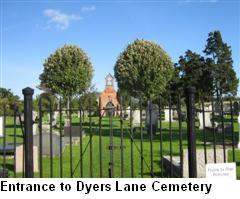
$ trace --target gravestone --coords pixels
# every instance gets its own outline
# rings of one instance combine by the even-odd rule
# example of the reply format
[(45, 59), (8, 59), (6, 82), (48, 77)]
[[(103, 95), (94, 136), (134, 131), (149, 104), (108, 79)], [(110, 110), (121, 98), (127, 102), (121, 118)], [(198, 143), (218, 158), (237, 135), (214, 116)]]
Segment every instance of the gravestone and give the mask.
[[(52, 147), (52, 152), (53, 156), (57, 156), (60, 155), (60, 147), (62, 147), (62, 151), (63, 153), (65, 146), (65, 142), (64, 144), (63, 138), (61, 144), (60, 143), (60, 134), (59, 136), (58, 132), (52, 132), (52, 145), (50, 145), (50, 138), (51, 134), (48, 132), (44, 132), (43, 130), (42, 134), (41, 139), (42, 137), (42, 155), (50, 156), (50, 147)], [(40, 149), (39, 144), (40, 134), (38, 134), (33, 136), (33, 142), (34, 146), (38, 147), (39, 151)]]
[[(205, 178), (206, 176), (206, 172), (205, 155), (204, 149), (198, 149), (196, 150), (197, 166), (197, 177), (200, 178)], [(188, 150), (183, 150), (183, 160), (184, 158), (183, 165), (183, 177), (188, 177), (189, 172), (188, 169), (189, 169), (188, 164)], [(216, 163), (224, 163), (223, 150), (224, 149), (216, 149)], [(207, 155), (207, 162), (210, 163), (214, 163), (214, 150), (212, 149), (207, 149), (206, 153)], [(226, 161), (228, 158), (228, 150), (226, 150)]]
[(171, 108), (171, 111), (168, 109), (164, 109), (164, 119), (165, 117), (164, 121), (166, 122), (170, 122), (170, 118), (169, 111), (171, 112), (171, 120), (173, 123), (174, 119), (173, 120), (174, 116), (174, 112)]
[(33, 110), (32, 115), (33, 121), (36, 121), (38, 118), (38, 112), (34, 111)]
[[(172, 160), (169, 156), (164, 156), (163, 159), (163, 164), (166, 170), (169, 172), (171, 167), (173, 168), (173, 176), (176, 177), (181, 177), (181, 173), (183, 174), (183, 178), (188, 178), (189, 176), (188, 154), (188, 150), (184, 149), (183, 152), (183, 157), (182, 161), (183, 165), (181, 171), (180, 160), (180, 156), (172, 156)], [(197, 178), (205, 178), (206, 176), (206, 169), (205, 158), (205, 153), (204, 149), (197, 149), (196, 151), (197, 171)], [(223, 149), (221, 148), (217, 148), (216, 151), (216, 163), (222, 163), (224, 162)], [(208, 164), (209, 163), (214, 163), (214, 150), (212, 149), (207, 149), (206, 154)], [(228, 158), (228, 150), (226, 150), (226, 161)]]
[(124, 111), (124, 119), (130, 119), (130, 109), (131, 109), (129, 105)]
[[(22, 121), (22, 125), (24, 122), (24, 114), (23, 113), (21, 114), (19, 115), (21, 116), (17, 115), (16, 118), (16, 123), (17, 125), (21, 125), (21, 123)], [(20, 120), (21, 118), (21, 122), (20, 123)]]
[(146, 109), (146, 126), (148, 134), (151, 135), (151, 129), (152, 131), (152, 135), (156, 135), (156, 132), (158, 128), (158, 123), (159, 109), (158, 105), (154, 104), (148, 104), (147, 108)]
[[(24, 122), (24, 115), (22, 112), (20, 115), (20, 118), (18, 114), (16, 117), (16, 124), (19, 125), (20, 125), (22, 121), (22, 125)], [(34, 123), (38, 118), (38, 112), (34, 111), (32, 111), (32, 119)], [(20, 121), (21, 118), (21, 122)]]
[[(16, 146), (15, 150), (15, 154), (16, 160), (15, 169), (16, 173), (21, 172), (23, 172), (25, 170), (24, 166), (23, 153), (24, 153), (23, 149), (23, 145), (19, 145), (17, 146)], [(38, 148), (37, 146), (33, 146), (33, 171), (35, 172), (39, 172), (38, 161)]]
[(59, 112), (58, 111), (54, 111), (53, 113), (52, 122), (52, 126), (56, 127), (57, 125), (57, 121)]
[(35, 135), (39, 133), (38, 125), (39, 124), (35, 123), (33, 125), (33, 135)]
[[(232, 129), (231, 124), (224, 124), (224, 129), (224, 133), (228, 134), (232, 133)], [(222, 129), (222, 124), (220, 124), (222, 123), (218, 124), (217, 128), (217, 132), (220, 133), (222, 133), (223, 132)]]
[(70, 119), (65, 119), (64, 122), (64, 127), (70, 127)]
[(83, 117), (83, 111), (78, 111), (78, 118), (80, 118), (80, 116)]
[(172, 120), (175, 121), (175, 119), (178, 120), (178, 111), (177, 110), (173, 110), (172, 115)]
[[(205, 120), (205, 127), (212, 127), (211, 116), (211, 112), (204, 112)], [(203, 112), (199, 112), (198, 114), (199, 124), (199, 129), (203, 129), (203, 121), (204, 123), (203, 118)], [(207, 106), (206, 108), (204, 108), (205, 111), (209, 111), (208, 110)]]
[(231, 107), (230, 104), (223, 104), (223, 111), (226, 112), (230, 112), (231, 111)]
[(50, 125), (48, 124), (43, 124), (42, 127), (42, 132), (45, 133), (50, 133)]
[(213, 109), (212, 104), (207, 105), (209, 106), (205, 106), (207, 107), (209, 111), (214, 111), (212, 109), (212, 107)]
[(3, 118), (4, 117), (0, 116), (0, 137), (3, 137), (4, 135), (4, 131), (3, 133), (4, 129)]
[(216, 115), (221, 115), (221, 105), (220, 101), (216, 101), (214, 104), (214, 111)]
[(132, 123), (133, 127), (140, 126), (140, 122), (141, 118), (139, 117), (141, 117), (140, 112), (140, 110), (134, 110), (133, 113), (133, 119)]
[(82, 137), (85, 137), (86, 135), (84, 130), (83, 129), (81, 130), (80, 126), (65, 126), (64, 129), (64, 136), (65, 144), (69, 144), (70, 142), (70, 134), (72, 138), (72, 144), (78, 144), (80, 141), (80, 132), (82, 133)]

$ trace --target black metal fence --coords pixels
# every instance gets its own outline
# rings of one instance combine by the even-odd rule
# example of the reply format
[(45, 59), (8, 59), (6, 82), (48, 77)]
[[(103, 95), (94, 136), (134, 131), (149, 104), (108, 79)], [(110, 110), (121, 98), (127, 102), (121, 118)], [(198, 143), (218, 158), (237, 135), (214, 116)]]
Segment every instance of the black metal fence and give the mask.
[(208, 163), (235, 162), (238, 168), (240, 163), (239, 136), (239, 128), (237, 118), (239, 111), (239, 101), (235, 99), (221, 99), (195, 100), (195, 91), (193, 87), (186, 90), (185, 97), (175, 94), (174, 100), (170, 94), (167, 98), (161, 96), (158, 100), (145, 102), (141, 100), (132, 100), (127, 104), (121, 99), (118, 107), (110, 106), (103, 108), (92, 106), (94, 102), (90, 98), (89, 106), (84, 108), (80, 99), (77, 106), (70, 103), (67, 109), (61, 99), (53, 105), (52, 98), (40, 97), (38, 105), (37, 112), (33, 111), (33, 104), (32, 100), (33, 90), (28, 88), (23, 90), (24, 100), (24, 117), (18, 109), (8, 110), (7, 106), (3, 110), (0, 122), (2, 127), (0, 136), (0, 177), (123, 177), (204, 177), (204, 171), (199, 169), (198, 165), (204, 165)]

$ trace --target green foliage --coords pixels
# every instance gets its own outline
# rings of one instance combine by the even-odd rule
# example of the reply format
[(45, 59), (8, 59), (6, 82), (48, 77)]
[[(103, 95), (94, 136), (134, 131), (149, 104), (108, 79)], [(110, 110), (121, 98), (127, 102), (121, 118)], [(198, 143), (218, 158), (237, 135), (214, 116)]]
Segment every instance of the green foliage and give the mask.
[(94, 111), (98, 109), (98, 100), (100, 93), (96, 91), (95, 87), (91, 87), (88, 91), (82, 94), (80, 98), (81, 106), (81, 108), (88, 111), (90, 108), (93, 112)]
[(176, 64), (174, 81), (171, 83), (174, 85), (175, 89), (184, 88), (188, 86), (195, 86), (197, 93), (196, 99), (198, 100), (201, 96), (205, 98), (209, 97), (216, 94), (217, 96), (224, 95), (236, 95), (238, 84), (238, 80), (235, 72), (233, 68), (233, 64), (230, 46), (223, 42), (220, 31), (216, 31), (214, 32), (210, 32), (206, 47), (204, 51), (206, 58), (200, 55), (189, 50), (185, 54), (184, 56), (180, 56), (178, 64)]
[(211, 96), (212, 94), (212, 83), (211, 66), (211, 62), (209, 59), (205, 60), (202, 56), (189, 50), (185, 52), (185, 56), (180, 56), (178, 64), (176, 66), (176, 71), (179, 73), (180, 77), (177, 82), (174, 83), (178, 85), (175, 87), (178, 87), (185, 88), (189, 86), (194, 86), (196, 89), (197, 98), (196, 96), (197, 100), (199, 96)]
[(20, 100), (19, 96), (13, 94), (11, 90), (10, 89), (2, 88), (0, 86), (0, 111), (2, 115), (4, 107), (8, 108), (12, 110), (13, 110), (16, 105), (16, 108), (18, 108), (22, 107), (22, 102)]
[(45, 110), (50, 111), (50, 101), (52, 106), (52, 111), (57, 109), (59, 108), (58, 105), (58, 101), (56, 97), (56, 96), (53, 95), (49, 93), (43, 93), (40, 95), (36, 96), (36, 97), (33, 101), (33, 108), (35, 111), (39, 111), (39, 102), (41, 97), (41, 104), (42, 110)]
[(226, 44), (222, 39), (220, 31), (213, 31), (215, 32), (210, 32), (207, 40), (207, 44), (205, 48), (204, 52), (212, 61), (211, 73), (213, 77), (213, 82), (214, 92), (218, 95), (216, 96), (222, 95), (226, 95), (230, 94), (232, 95), (236, 95), (239, 80), (237, 79), (236, 74), (233, 68), (233, 63), (231, 51), (231, 47)]
[(171, 79), (173, 71), (173, 65), (170, 58), (162, 48), (157, 44), (149, 41), (136, 39), (133, 43), (129, 44), (125, 50), (120, 54), (119, 58), (116, 63), (114, 69), (115, 77), (118, 83), (118, 86), (121, 92), (128, 92), (131, 97), (141, 98), (146, 101), (147, 99), (152, 98), (152, 99), (156, 98), (165, 91), (167, 85)]
[(123, 109), (126, 109), (130, 104), (131, 97), (127, 91), (125, 90), (123, 90), (119, 88), (117, 92), (117, 98), (119, 102), (122, 105)]
[(44, 85), (54, 93), (58, 94), (65, 98), (80, 94), (87, 90), (91, 84), (91, 80), (93, 75), (93, 70), (92, 65), (87, 55), (83, 50), (76, 46), (72, 45), (64, 45), (64, 47), (58, 49), (45, 60), (43, 73), (40, 76), (41, 85)]

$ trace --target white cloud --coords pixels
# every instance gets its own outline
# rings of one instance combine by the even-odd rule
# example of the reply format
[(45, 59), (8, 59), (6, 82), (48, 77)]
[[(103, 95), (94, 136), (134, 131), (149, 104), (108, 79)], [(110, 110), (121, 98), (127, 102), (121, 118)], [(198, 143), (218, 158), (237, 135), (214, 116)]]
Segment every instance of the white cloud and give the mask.
[(54, 25), (57, 29), (63, 30), (67, 29), (70, 25), (72, 21), (76, 21), (81, 19), (81, 17), (77, 15), (71, 14), (69, 15), (60, 11), (61, 10), (51, 9), (47, 9), (43, 11), (44, 15), (45, 16), (49, 18), (48, 24), (48, 28), (50, 25)]
[(92, 12), (96, 10), (96, 8), (93, 4), (92, 6), (85, 6), (81, 8), (81, 11), (84, 12)]

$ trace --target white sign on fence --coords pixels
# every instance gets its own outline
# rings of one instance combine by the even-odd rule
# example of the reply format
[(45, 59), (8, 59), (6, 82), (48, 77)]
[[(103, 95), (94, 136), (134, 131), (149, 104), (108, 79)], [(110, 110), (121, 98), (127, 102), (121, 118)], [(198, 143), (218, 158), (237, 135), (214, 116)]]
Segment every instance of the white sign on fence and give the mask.
[(207, 164), (206, 167), (206, 178), (214, 178), (218, 177), (219, 178), (226, 178), (236, 180), (236, 163), (218, 163), (214, 164)]
[(0, 137), (3, 137), (3, 117), (0, 116)]

